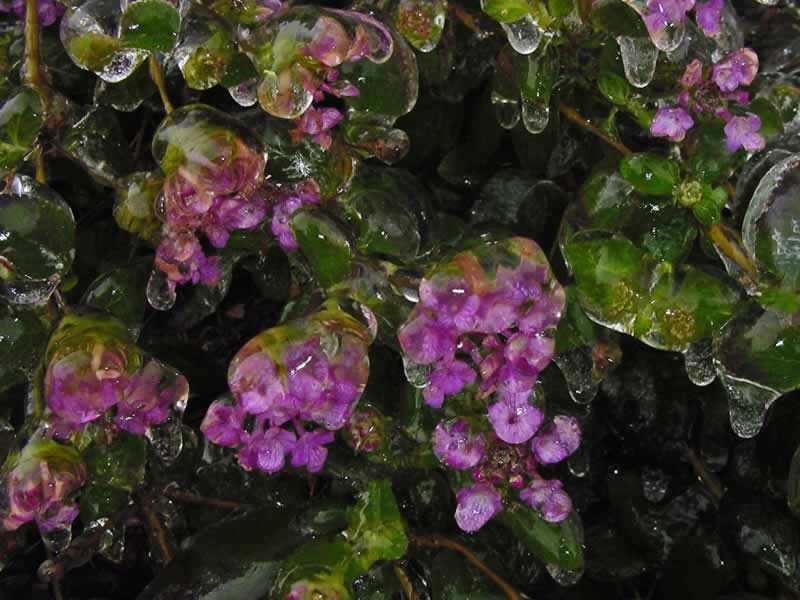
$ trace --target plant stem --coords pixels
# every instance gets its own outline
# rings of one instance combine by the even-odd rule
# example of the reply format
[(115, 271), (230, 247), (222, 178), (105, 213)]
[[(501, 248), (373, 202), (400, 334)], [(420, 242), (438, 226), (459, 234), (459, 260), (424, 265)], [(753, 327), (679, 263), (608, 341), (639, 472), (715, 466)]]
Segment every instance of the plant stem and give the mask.
[(712, 496), (716, 505), (718, 504), (723, 495), (723, 491), (722, 486), (718, 480), (712, 474), (708, 472), (701, 460), (697, 456), (693, 449), (689, 448), (687, 452), (687, 458), (698, 477)]
[(431, 536), (411, 536), (411, 542), (416, 545), (421, 546), (427, 546), (437, 548), (447, 548), (458, 552), (464, 556), (466, 560), (481, 571), (499, 587), (500, 587), (510, 600), (521, 600), (520, 594), (507, 582), (490, 568), (470, 550), (461, 544), (453, 540), (437, 535)]
[(150, 537), (156, 544), (162, 559), (163, 564), (169, 564), (174, 558), (175, 553), (165, 528), (159, 517), (153, 509), (150, 497), (143, 497), (141, 503), (141, 507), (145, 522), (150, 532)]
[(168, 489), (163, 492), (165, 496), (175, 501), (190, 504), (206, 506), (228, 510), (237, 510), (247, 505), (233, 501), (209, 498), (182, 491)]
[(170, 114), (174, 108), (169, 98), (166, 90), (162, 68), (155, 55), (151, 54), (149, 58), (149, 66), (151, 78), (157, 88), (166, 112), (168, 114)]
[(25, 82), (38, 91), (42, 90), (44, 82), (41, 66), (41, 57), (40, 32), (38, 10), (38, 0), (25, 0), (26, 9), (25, 26)]
[(599, 138), (626, 157), (634, 153), (630, 149), (619, 141), (615, 140), (593, 125), (579, 114), (574, 108), (562, 102), (559, 105), (559, 110), (566, 118)]
[(407, 600), (418, 600), (418, 596), (414, 590), (406, 572), (396, 561), (393, 565), (393, 570), (402, 588)]
[(39, 145), (36, 150), (35, 163), (35, 178), (37, 182), (44, 185), (47, 181), (43, 152), (41, 145)]
[(715, 224), (708, 228), (708, 234), (714, 244), (719, 251), (736, 263), (739, 268), (755, 283), (757, 279), (756, 269), (749, 257), (742, 252), (738, 233), (726, 226), (721, 224)]

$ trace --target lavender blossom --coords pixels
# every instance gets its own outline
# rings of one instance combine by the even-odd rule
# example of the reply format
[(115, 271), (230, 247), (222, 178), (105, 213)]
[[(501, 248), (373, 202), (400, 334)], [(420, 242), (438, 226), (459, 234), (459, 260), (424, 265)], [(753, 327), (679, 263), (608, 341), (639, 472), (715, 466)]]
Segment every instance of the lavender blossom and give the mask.
[(320, 203), (319, 188), (313, 180), (309, 180), (287, 189), (277, 190), (274, 194), (271, 230), (281, 247), (287, 251), (297, 250), (298, 246), (290, 225), (290, 220), (293, 213), (304, 206), (312, 206)]
[(209, 440), (215, 444), (227, 447), (238, 447), (243, 441), (243, 422), (246, 412), (232, 402), (227, 402), (223, 400), (215, 400), (209, 408), (201, 424), (200, 429)]
[(519, 444), (528, 441), (535, 433), (541, 424), (544, 418), (541, 411), (526, 401), (513, 400), (513, 401), (502, 400), (489, 406), (488, 411), (489, 421), (500, 439), (511, 444)]
[(551, 522), (561, 522), (572, 512), (572, 503), (570, 497), (562, 488), (562, 483), (557, 480), (536, 479), (529, 486), (520, 492), (520, 498), (532, 508), (540, 511), (545, 520)]
[(209, 257), (204, 253), (199, 241), (192, 233), (185, 231), (181, 232), (171, 232), (162, 239), (156, 251), (156, 267), (166, 275), (168, 284), (171, 291), (175, 290), (176, 286), (190, 281), (195, 284), (201, 282), (205, 285), (214, 285), (221, 278), (222, 274), (218, 265), (219, 258), (214, 256)]
[(682, 108), (660, 108), (656, 113), (651, 124), (650, 130), (650, 134), (656, 137), (666, 137), (672, 141), (679, 142), (685, 138), (686, 131), (694, 125), (694, 121), (687, 111)]
[(694, 0), (649, 0), (647, 4), (642, 18), (648, 30), (652, 35), (656, 35), (668, 27), (676, 25), (684, 22), (686, 18), (686, 14), (694, 7)]
[(732, 117), (726, 125), (724, 129), (726, 136), (726, 144), (727, 148), (731, 153), (741, 148), (751, 152), (764, 148), (765, 144), (765, 139), (759, 132), (761, 126), (761, 122), (759, 117), (753, 113), (748, 112), (743, 116)]
[(343, 116), (341, 112), (333, 108), (315, 108), (311, 107), (305, 111), (301, 117), (295, 120), (296, 127), (292, 132), (295, 137), (300, 137), (304, 135), (311, 136), (313, 141), (326, 150), (330, 147), (332, 140), (330, 130), (334, 127), (342, 120)]
[(117, 404), (114, 422), (120, 429), (136, 434), (142, 435), (152, 426), (157, 425), (165, 421), (173, 407), (179, 406), (188, 395), (188, 383), (184, 375), (176, 374), (169, 382), (169, 376), (157, 361), (151, 360), (141, 370), (130, 377), (122, 398)]
[(457, 493), (457, 507), (455, 513), (456, 522), (463, 531), (470, 532), (476, 531), (503, 509), (501, 494), (491, 484), (479, 483), (470, 487), (462, 489)]
[(473, 467), (481, 461), (485, 454), (485, 444), (483, 434), (470, 435), (468, 424), (462, 420), (449, 424), (440, 421), (435, 430), (433, 436), (433, 447), (434, 453), (440, 461), (450, 468), (459, 469), (465, 469)]
[(257, 468), (268, 473), (275, 473), (284, 467), (286, 455), (293, 451), (296, 441), (296, 437), (294, 433), (278, 427), (273, 427), (268, 430), (251, 435), (239, 452), (239, 462), (245, 469), (252, 469)]
[(719, 33), (721, 29), (720, 23), (724, 0), (708, 0), (705, 2), (698, 2), (696, 6), (696, 22), (705, 35), (709, 36)]
[(733, 92), (737, 87), (748, 85), (754, 80), (759, 68), (759, 60), (757, 55), (751, 48), (742, 48), (729, 54), (713, 66), (711, 78), (723, 92)]
[(581, 431), (577, 420), (572, 417), (559, 415), (553, 418), (552, 422), (541, 432), (537, 434), (532, 443), (531, 447), (538, 461), (543, 464), (551, 464), (561, 462), (576, 451), (580, 444), (581, 438)]
[(294, 447), (292, 451), (292, 466), (297, 467), (305, 466), (309, 472), (315, 473), (320, 471), (326, 460), (328, 452), (324, 445), (332, 442), (335, 436), (332, 432), (320, 429), (310, 432), (306, 432), (301, 435)]

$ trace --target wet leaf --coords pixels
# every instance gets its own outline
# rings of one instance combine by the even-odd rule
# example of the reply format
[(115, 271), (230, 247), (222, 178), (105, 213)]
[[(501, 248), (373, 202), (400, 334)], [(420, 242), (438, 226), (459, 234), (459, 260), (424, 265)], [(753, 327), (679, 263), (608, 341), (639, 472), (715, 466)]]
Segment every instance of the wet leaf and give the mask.
[(291, 227), (301, 251), (309, 263), (317, 281), (324, 289), (342, 280), (350, 274), (352, 257), (352, 245), (343, 229), (334, 219), (318, 210), (300, 209), (293, 214), (291, 220)]
[(41, 98), (33, 89), (21, 88), (17, 93), (7, 99), (0, 109), (0, 174), (5, 174), (11, 172), (31, 150), (42, 126), (43, 119)]
[(676, 162), (653, 154), (639, 153), (624, 158), (620, 164), (620, 172), (625, 179), (633, 185), (636, 190), (643, 194), (660, 196), (670, 195), (679, 181), (679, 166)]
[(143, 49), (152, 52), (167, 52), (172, 49), (177, 36), (180, 20), (177, 10), (169, 3), (163, 0), (138, 0), (127, 5), (121, 19), (120, 43), (125, 47)]

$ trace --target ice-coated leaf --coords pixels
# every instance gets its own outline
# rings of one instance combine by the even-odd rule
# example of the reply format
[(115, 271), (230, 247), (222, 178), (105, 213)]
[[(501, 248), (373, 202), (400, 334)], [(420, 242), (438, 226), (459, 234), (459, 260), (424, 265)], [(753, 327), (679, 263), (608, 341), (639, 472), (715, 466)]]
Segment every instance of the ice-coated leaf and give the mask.
[(530, 9), (526, 0), (482, 0), (481, 5), (482, 11), (500, 23), (505, 23), (517, 21), (525, 16), (530, 14)]
[(110, 83), (98, 78), (94, 92), (94, 103), (104, 106), (110, 106), (116, 110), (123, 112), (131, 112), (139, 108), (145, 100), (158, 92), (150, 76), (148, 65), (143, 63), (133, 71), (131, 75), (122, 81), (115, 83)]
[(112, 270), (102, 274), (90, 284), (83, 296), (81, 303), (107, 312), (126, 324), (135, 338), (141, 327), (147, 303), (144, 291), (146, 286), (152, 262), (148, 259)]
[(0, 392), (24, 380), (33, 370), (40, 359), (47, 341), (47, 328), (45, 324), (33, 311), (23, 310), (17, 310), (9, 306), (3, 305), (0, 309)]
[(632, 184), (637, 191), (644, 194), (657, 196), (670, 195), (675, 187), (679, 182), (679, 165), (673, 161), (654, 154), (638, 153), (624, 158), (620, 165), (620, 172), (625, 179)]
[(177, 43), (173, 56), (189, 88), (201, 90), (209, 89), (223, 80), (228, 64), (233, 61), (235, 54), (234, 36), (231, 26), (224, 20), (198, 3), (192, 3), (187, 14), (182, 18)]
[(157, 172), (137, 172), (118, 180), (115, 187), (115, 198), (113, 210), (114, 219), (119, 227), (155, 245), (160, 235), (161, 222), (156, 215), (156, 202), (161, 192), (163, 184), (163, 177)]
[(18, 175), (12, 179), (8, 190), (0, 195), (0, 237), (3, 241), (0, 251), (0, 277), (3, 281), (2, 292), (3, 298), (12, 304), (23, 305), (38, 305), (46, 303), (55, 287), (71, 267), (75, 252), (75, 222), (71, 209), (57, 193), (26, 176)]
[(180, 18), (178, 12), (173, 5), (163, 0), (138, 0), (127, 5), (121, 19), (121, 26), (120, 40), (123, 47), (143, 49), (152, 52), (167, 52), (171, 50), (176, 40), (180, 22)]
[(31, 150), (42, 126), (43, 118), (42, 102), (40, 96), (33, 89), (22, 88), (5, 101), (0, 109), (0, 175), (11, 172)]
[(293, 214), (290, 222), (292, 230), (302, 253), (308, 261), (316, 279), (322, 288), (326, 288), (341, 281), (351, 273), (352, 249), (352, 244), (342, 227), (332, 218), (318, 210), (300, 209)]
[(122, 129), (115, 111), (107, 107), (93, 107), (76, 122), (65, 129), (59, 144), (62, 150), (71, 158), (77, 162), (102, 184), (111, 186), (120, 177), (130, 172), (130, 156)]

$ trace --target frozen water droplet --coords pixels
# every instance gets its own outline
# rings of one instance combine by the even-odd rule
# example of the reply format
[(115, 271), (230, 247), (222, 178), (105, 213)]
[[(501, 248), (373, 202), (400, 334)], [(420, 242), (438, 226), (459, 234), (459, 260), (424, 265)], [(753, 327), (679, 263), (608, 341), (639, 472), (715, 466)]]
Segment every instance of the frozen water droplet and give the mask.
[(570, 472), (573, 476), (580, 478), (584, 477), (590, 472), (590, 458), (589, 453), (585, 446), (580, 446), (567, 460), (567, 465)]
[(779, 4), (780, 0), (757, 0), (760, 4), (768, 6), (776, 6)]
[(146, 290), (146, 295), (149, 303), (155, 310), (165, 311), (170, 309), (174, 305), (176, 298), (176, 292), (169, 287), (166, 275), (158, 269), (154, 269), (151, 273)]
[(147, 51), (140, 50), (128, 49), (123, 51), (119, 51), (114, 54), (111, 59), (98, 74), (101, 79), (110, 83), (114, 83), (122, 81), (130, 76), (144, 61), (148, 55)]
[(543, 104), (533, 103), (522, 99), (521, 104), (521, 115), (523, 124), (528, 131), (533, 134), (541, 133), (547, 126), (549, 119), (549, 115), (550, 109), (549, 104)]
[(644, 467), (642, 470), (642, 477), (643, 495), (649, 501), (655, 503), (661, 502), (666, 496), (669, 486), (669, 477), (667, 473), (661, 469), (656, 468)]
[(592, 348), (588, 346), (582, 346), (569, 351), (557, 354), (552, 358), (561, 371), (565, 379), (570, 396), (578, 404), (588, 404), (595, 398), (600, 384), (594, 380), (593, 374), (594, 364), (592, 357)]
[(298, 65), (293, 66), (279, 73), (268, 71), (262, 72), (262, 80), (257, 89), (257, 94), (261, 107), (266, 111), (276, 117), (287, 119), (299, 118), (310, 106), (313, 100), (313, 94), (307, 88), (306, 81), (309, 73), (302, 67)]
[(712, 350), (712, 343), (711, 338), (691, 343), (684, 354), (685, 366), (686, 372), (689, 378), (695, 385), (702, 386), (706, 386), (713, 382), (716, 377), (716, 373), (713, 361)]
[(72, 533), (71, 524), (58, 526), (47, 530), (40, 530), (42, 541), (49, 550), (54, 553), (58, 553), (66, 549), (72, 541)]
[(493, 105), (496, 118), (501, 127), (508, 130), (512, 129), (516, 126), (520, 119), (520, 110), (518, 100), (509, 98), (502, 95), (497, 92), (492, 92), (491, 101)]
[(423, 388), (427, 386), (430, 380), (430, 376), (432, 371), (432, 365), (425, 365), (414, 362), (409, 358), (403, 355), (403, 361), (405, 374), (408, 381), (411, 385), (417, 388)]
[(229, 87), (228, 91), (234, 101), (241, 106), (248, 107), (255, 105), (258, 101), (257, 92), (257, 87), (258, 83), (257, 79), (253, 78), (245, 81), (236, 86)]
[(513, 22), (500, 24), (505, 32), (510, 45), (517, 52), (524, 55), (531, 54), (538, 48), (543, 36), (542, 31), (534, 19), (529, 14), (522, 18)]
[(340, 339), (338, 335), (326, 329), (320, 337), (320, 347), (323, 352), (329, 359), (333, 359), (338, 351), (340, 344)]
[(146, 433), (146, 437), (150, 442), (156, 454), (165, 464), (169, 465), (175, 461), (183, 449), (183, 435), (181, 419), (184, 406), (173, 406), (166, 420), (159, 425), (149, 428)]
[(746, 380), (733, 377), (719, 369), (718, 373), (726, 391), (728, 398), (730, 419), (733, 430), (740, 438), (753, 438), (762, 428), (768, 408), (779, 396), (778, 392)]
[(644, 88), (653, 80), (658, 55), (658, 51), (649, 38), (643, 37), (619, 36), (616, 38), (620, 49), (625, 74), (628, 81), (637, 88)]

